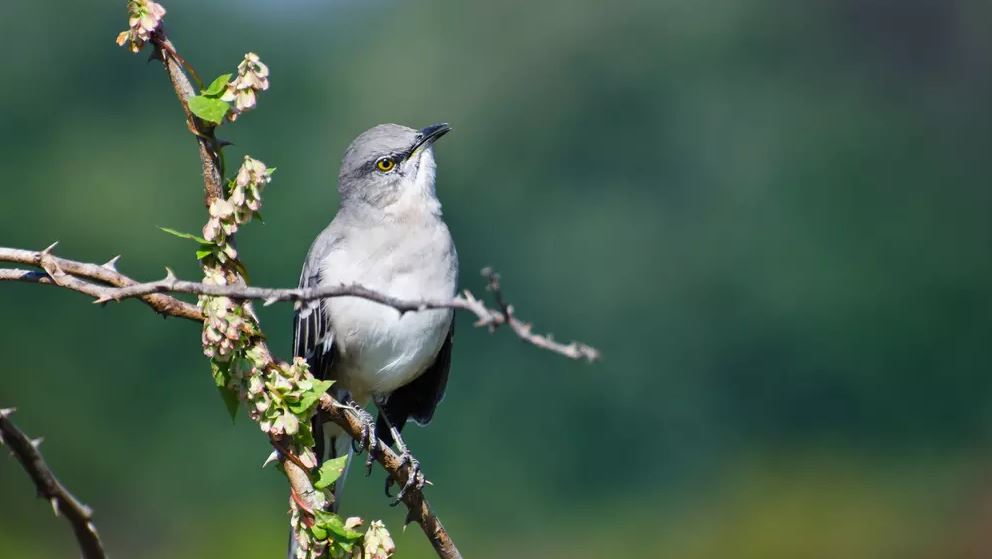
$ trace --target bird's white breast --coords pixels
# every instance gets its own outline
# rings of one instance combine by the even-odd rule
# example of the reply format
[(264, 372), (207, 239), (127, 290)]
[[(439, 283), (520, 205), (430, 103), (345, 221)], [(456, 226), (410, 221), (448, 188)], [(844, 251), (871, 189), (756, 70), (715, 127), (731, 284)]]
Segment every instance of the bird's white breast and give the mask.
[[(453, 312), (447, 309), (400, 313), (391, 307), (356, 297), (341, 297), (324, 300), (325, 309), (330, 321), (337, 353), (331, 374), (360, 402), (379, 394), (386, 394), (407, 383), (420, 374), (432, 363), (448, 332)], [(339, 244), (325, 259), (321, 268), (322, 284), (331, 285), (356, 283), (401, 299), (450, 298), (456, 290), (457, 262), (448, 229), (438, 219), (412, 226), (388, 223), (363, 231), (360, 241)]]

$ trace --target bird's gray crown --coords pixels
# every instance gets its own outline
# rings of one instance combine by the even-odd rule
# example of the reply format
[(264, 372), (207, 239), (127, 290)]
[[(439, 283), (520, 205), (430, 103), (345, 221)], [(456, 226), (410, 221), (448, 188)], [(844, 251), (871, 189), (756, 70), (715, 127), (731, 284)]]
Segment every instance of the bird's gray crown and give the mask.
[(433, 199), (434, 163), (432, 143), (451, 129), (447, 124), (432, 125), (419, 130), (396, 124), (381, 124), (362, 133), (350, 144), (345, 153), (339, 175), (339, 189), (344, 204), (355, 200), (362, 201), (381, 208), (395, 202), (403, 191), (418, 188)]

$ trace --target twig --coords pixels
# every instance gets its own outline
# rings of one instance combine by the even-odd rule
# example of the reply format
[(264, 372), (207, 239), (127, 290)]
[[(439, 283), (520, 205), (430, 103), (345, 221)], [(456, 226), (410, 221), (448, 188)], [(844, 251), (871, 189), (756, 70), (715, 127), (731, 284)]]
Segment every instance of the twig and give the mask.
[[(119, 257), (115, 257), (103, 265), (76, 261), (57, 257), (52, 254), (53, 245), (42, 251), (33, 251), (0, 247), (0, 262), (6, 262), (37, 267), (46, 272), (12, 269), (0, 269), (0, 281), (5, 280), (19, 281), (59, 286), (86, 294), (98, 298), (112, 292), (115, 288), (128, 287), (137, 283), (132, 279), (118, 272), (115, 267)], [(202, 322), (204, 316), (196, 306), (167, 295), (154, 293), (137, 297), (163, 316), (174, 316)]]
[(76, 498), (60, 483), (46, 463), (38, 450), (42, 439), (32, 440), (19, 430), (9, 418), (14, 409), (0, 409), (0, 443), (5, 444), (31, 478), (38, 491), (39, 496), (49, 501), (56, 516), (63, 514), (72, 527), (84, 559), (102, 559), (106, 557), (103, 547), (95, 526), (92, 521), (92, 510)]

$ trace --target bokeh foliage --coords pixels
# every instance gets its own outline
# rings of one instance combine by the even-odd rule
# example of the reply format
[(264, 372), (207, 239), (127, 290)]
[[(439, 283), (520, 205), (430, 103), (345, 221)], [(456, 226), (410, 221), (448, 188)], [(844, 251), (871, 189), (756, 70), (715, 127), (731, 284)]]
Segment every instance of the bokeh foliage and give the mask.
[[(992, 7), (980, 0), (787, 0), (462, 1), (171, 1), (165, 2), (169, 35), (206, 77), (230, 71), (248, 49), (259, 53), (272, 70), (272, 87), (228, 135), (232, 161), (247, 151), (280, 169), (266, 195), (265, 225), (243, 231), (239, 247), (257, 285), (293, 286), (309, 242), (334, 213), (337, 164), (350, 139), (373, 124), (450, 122), (456, 131), (438, 143), (439, 191), (460, 252), (464, 287), (481, 288), (475, 269), (495, 265), (518, 312), (561, 336), (599, 344), (607, 358), (595, 367), (579, 365), (461, 323), (448, 395), (429, 429), (410, 428), (410, 440), (435, 486), (427, 494), (468, 557), (874, 557), (979, 557), (992, 546), (988, 447), (992, 449), (992, 195), (989, 166), (992, 113)], [(276, 557), (286, 545), (286, 485), (278, 475), (258, 468), (269, 449), (253, 425), (230, 423), (199, 350), (197, 326), (156, 317), (136, 302), (95, 308), (79, 295), (36, 286), (2, 285), (0, 404), (20, 407), (16, 419), (28, 432), (47, 437), (43, 450), (63, 480), (96, 509), (99, 526), (115, 557)], [(5, 183), (0, 209), (0, 245), (41, 248), (58, 239), (64, 256), (101, 261), (122, 252), (122, 272), (157, 279), (167, 264), (184, 277), (199, 277), (188, 245), (158, 231), (158, 224), (195, 232), (203, 221), (196, 152), (163, 72), (112, 44), (124, 18), (123, 2), (46, 3), (11, 0), (0, 4), (0, 163)], [(73, 556), (69, 531), (52, 519), (12, 461), (0, 461), (0, 557)], [(352, 512), (398, 525), (403, 511), (386, 510), (378, 472), (370, 479), (352, 476), (346, 501)], [(275, 350), (289, 352), (290, 310), (284, 305), (267, 308), (261, 318)], [(405, 557), (428, 557), (430, 549), (417, 531), (393, 532)]]

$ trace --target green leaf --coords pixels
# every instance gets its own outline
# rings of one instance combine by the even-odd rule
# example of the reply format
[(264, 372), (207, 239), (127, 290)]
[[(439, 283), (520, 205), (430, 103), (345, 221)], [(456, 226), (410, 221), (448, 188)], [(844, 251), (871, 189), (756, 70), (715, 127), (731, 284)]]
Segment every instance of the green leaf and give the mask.
[(349, 457), (347, 454), (342, 456), (325, 462), (320, 468), (318, 472), (318, 480), (314, 483), (314, 487), (318, 489), (324, 489), (328, 487), (340, 478), (347, 464)]
[(288, 404), (289, 409), (295, 414), (305, 414), (333, 384), (333, 380), (320, 381), (315, 379), (313, 386), (310, 390), (302, 393), (299, 401)]
[(362, 533), (351, 529), (345, 528), (343, 520), (336, 514), (323, 511), (318, 509), (314, 511), (315, 517), (315, 521), (314, 528), (319, 527), (335, 536), (336, 543), (343, 545), (348, 545), (353, 542), (357, 541), (363, 537)]
[(224, 402), (233, 423), (235, 421), (240, 401), (237, 392), (226, 387), (219, 387), (220, 394)]
[(190, 98), (188, 104), (190, 111), (195, 115), (205, 121), (216, 124), (220, 124), (227, 113), (230, 106), (227, 102), (215, 98), (199, 95)]
[(315, 379), (313, 382), (313, 387), (311, 391), (315, 392), (319, 396), (323, 394), (334, 384), (335, 380), (319, 380)]
[(238, 260), (232, 261), (232, 265), (237, 273), (243, 278), (246, 284), (250, 284), (251, 280), (247, 270), (243, 263)]
[(201, 260), (215, 253), (214, 245), (205, 245), (201, 244), (201, 248), (196, 251), (196, 259)]
[(211, 362), (211, 372), (221, 396), (232, 419), (234, 422), (239, 404), (238, 393), (227, 386), (230, 379), (231, 368), (237, 366), (236, 360), (233, 359), (226, 363), (219, 363), (213, 360)]
[(160, 225), (159, 229), (167, 233), (180, 238), (188, 239), (193, 240), (201, 244), (214, 246), (207, 239), (194, 235), (195, 234), (181, 232), (167, 227), (161, 227)]
[(293, 438), (294, 442), (305, 447), (312, 447), (316, 445), (312, 432), (309, 421), (301, 423), (299, 430)]
[(323, 541), (327, 539), (328, 533), (325, 529), (316, 524), (310, 528), (310, 529), (314, 537), (317, 541)]
[(201, 94), (206, 97), (216, 98), (223, 94), (230, 79), (232, 74), (228, 73), (219, 76), (211, 83), (207, 89), (201, 91)]
[(215, 385), (219, 388), (224, 388), (227, 384), (229, 379), (231, 363), (219, 363), (213, 360), (210, 362), (211, 366), (211, 372), (215, 381)]

